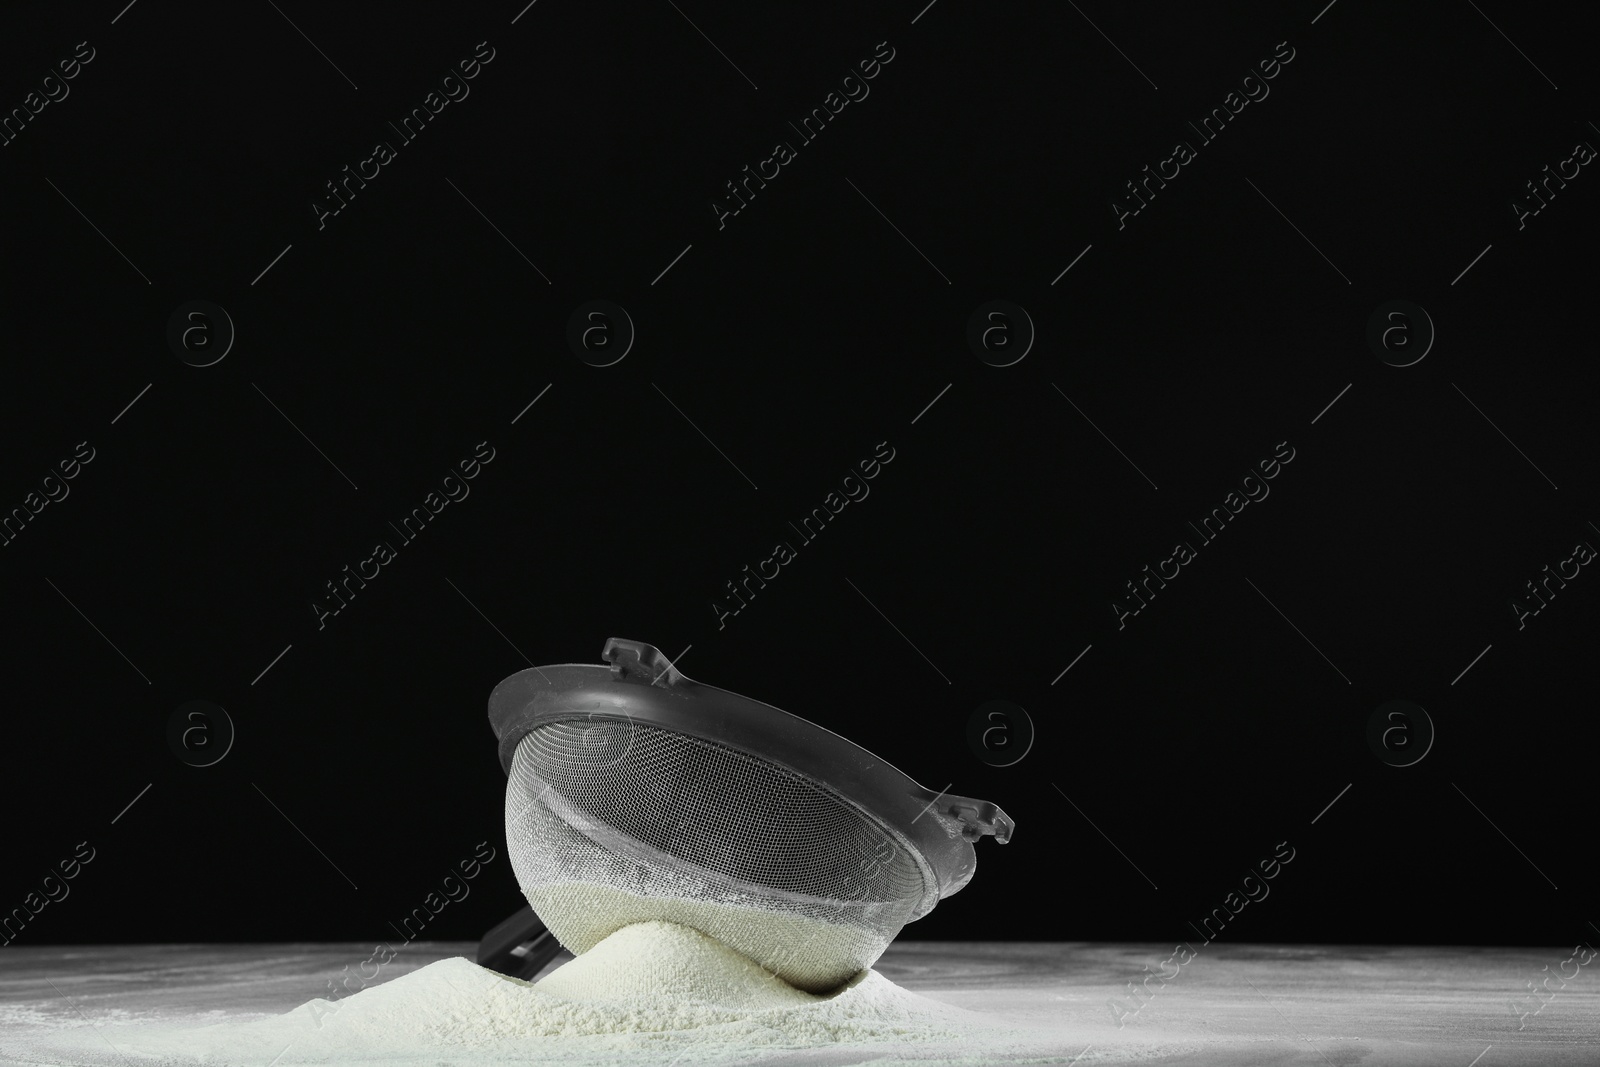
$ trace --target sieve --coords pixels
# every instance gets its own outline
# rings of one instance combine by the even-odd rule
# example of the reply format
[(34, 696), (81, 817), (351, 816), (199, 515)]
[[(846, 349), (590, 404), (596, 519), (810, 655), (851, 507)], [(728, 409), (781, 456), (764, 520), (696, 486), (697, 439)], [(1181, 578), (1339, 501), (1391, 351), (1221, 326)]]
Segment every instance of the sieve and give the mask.
[(799, 988), (817, 993), (836, 988), (876, 961), (901, 928), (968, 884), (976, 867), (975, 842), (987, 834), (1006, 844), (1014, 824), (994, 803), (925, 788), (895, 767), (838, 734), (771, 705), (686, 678), (652, 645), (613, 638), (604, 645), (603, 664), (565, 664), (528, 668), (501, 681), (489, 698), (489, 716), (507, 778), (506, 823), (508, 853), (520, 887), (538, 918), (568, 951), (579, 955), (624, 925), (653, 919), (683, 923), (723, 942)]

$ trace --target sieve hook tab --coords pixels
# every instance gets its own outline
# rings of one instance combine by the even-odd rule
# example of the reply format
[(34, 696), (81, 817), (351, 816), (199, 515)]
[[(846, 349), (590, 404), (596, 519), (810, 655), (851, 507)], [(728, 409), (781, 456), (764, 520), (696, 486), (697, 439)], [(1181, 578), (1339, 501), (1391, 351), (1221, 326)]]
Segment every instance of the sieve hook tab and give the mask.
[(1008, 843), (1014, 830), (1014, 823), (998, 806), (992, 802), (940, 793), (935, 799), (937, 806), (935, 813), (941, 822), (970, 842), (975, 842), (985, 835), (993, 835), (999, 844)]
[(610, 664), (614, 675), (622, 680), (640, 682), (647, 685), (673, 686), (685, 680), (664, 654), (656, 647), (646, 643), (612, 637), (608, 639), (602, 654), (605, 661)]

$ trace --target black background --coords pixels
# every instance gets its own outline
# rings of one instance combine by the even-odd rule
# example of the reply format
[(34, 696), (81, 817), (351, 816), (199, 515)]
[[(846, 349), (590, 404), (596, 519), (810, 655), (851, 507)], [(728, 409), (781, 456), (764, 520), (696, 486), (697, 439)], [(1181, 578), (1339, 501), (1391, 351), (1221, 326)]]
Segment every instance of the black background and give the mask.
[[(906, 938), (1179, 940), (1282, 840), (1296, 857), (1223, 935), (1227, 940), (1567, 944), (1592, 935), (1593, 652), (1600, 581), (1586, 569), (1520, 632), (1507, 603), (1513, 589), (1596, 533), (1591, 246), (1599, 182), (1587, 168), (1520, 231), (1510, 202), (1595, 130), (1592, 46), (1582, 27), (1519, 5), (1429, 5), (1402, 15), (1379, 3), (1038, 5), (813, 3), (770, 10), (683, 3), (314, 7), (119, 1), (10, 8), (0, 50), (0, 107), (12, 108), (83, 39), (97, 56), (0, 154), (5, 222), (0, 507), (9, 512), (85, 439), (96, 457), (0, 554), (5, 624), (3, 912), (86, 839), (97, 856), (16, 942), (381, 939), (485, 839), (500, 854), (426, 935), (473, 940), (522, 903), (503, 846), (504, 783), (484, 708), (494, 684), (530, 663), (595, 662), (610, 635), (655, 643), (691, 677), (765, 700), (847, 734), (929, 786), (999, 801), (1019, 827), (1010, 845), (982, 842), (973, 884), (905, 931)], [(1296, 457), (1229, 529), (1120, 632), (1110, 601), (1283, 440)], [(711, 601), (884, 440), (896, 458), (796, 561), (721, 629)], [(883, 40), (896, 51), (871, 86), (720, 232), (710, 203)], [(486, 439), (497, 456), (423, 534), (320, 631), (310, 602)], [(1109, 204), (1283, 40), (1295, 51), (1269, 88), (1121, 231)], [(496, 58), (320, 232), (309, 204), (482, 40)], [(594, 297), (624, 305), (639, 335), (623, 362), (596, 369), (567, 351), (567, 316)], [(1027, 708), (1038, 736), (1022, 763), (987, 768), (965, 745), (967, 715), (996, 697)], [(1364, 342), (1368, 314), (1391, 298), (1425, 306), (1439, 337), (1422, 363), (1388, 367)], [(1390, 768), (1366, 746), (1368, 714), (1396, 697), (1424, 705), (1438, 736), (1422, 763)], [(967, 348), (967, 316), (994, 297), (1025, 306), (1039, 334), (1025, 360), (996, 369)], [(215, 767), (184, 766), (165, 742), (172, 709), (196, 698), (226, 707), (238, 739)], [(216, 366), (186, 366), (166, 344), (168, 316), (192, 298), (226, 307), (238, 341)]]

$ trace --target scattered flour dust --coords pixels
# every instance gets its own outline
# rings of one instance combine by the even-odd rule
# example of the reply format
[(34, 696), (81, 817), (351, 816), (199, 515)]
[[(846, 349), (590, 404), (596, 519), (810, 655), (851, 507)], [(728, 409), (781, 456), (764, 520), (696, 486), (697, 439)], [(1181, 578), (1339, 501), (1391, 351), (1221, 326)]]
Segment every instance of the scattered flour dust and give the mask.
[[(667, 1064), (728, 1063), (993, 1062), (1023, 1050), (1012, 1043), (1020, 1034), (989, 1017), (921, 997), (867, 969), (831, 995), (812, 995), (772, 977), (756, 963), (696, 930), (670, 922), (650, 921), (628, 925), (534, 984), (510, 978), (459, 957), (444, 959), (339, 1001), (313, 1000), (283, 1015), (181, 1030), (169, 1025), (61, 1032), (79, 1059), (23, 1058), (20, 1063), (106, 1063), (261, 1067), (309, 1064)], [(861, 1050), (858, 1058), (842, 1058), (821, 1051), (844, 1046)]]

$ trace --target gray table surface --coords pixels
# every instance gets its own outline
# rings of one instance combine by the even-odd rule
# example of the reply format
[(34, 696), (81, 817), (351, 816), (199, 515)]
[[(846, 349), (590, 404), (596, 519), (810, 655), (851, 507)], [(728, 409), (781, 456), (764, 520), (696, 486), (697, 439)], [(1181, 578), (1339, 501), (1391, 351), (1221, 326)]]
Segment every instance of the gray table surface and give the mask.
[[(1130, 1002), (1124, 986), (1170, 955), (1173, 946), (1089, 943), (899, 942), (892, 946), (876, 968), (898, 984), (932, 998), (1060, 1034), (1059, 1063), (1089, 1050), (1082, 1061), (1205, 1064), (1424, 1064), (1445, 1067), (1600, 1064), (1600, 959), (1582, 968), (1536, 1013), (1519, 1018), (1510, 1003), (1529, 996), (1527, 985), (1558, 971), (1571, 950), (1405, 947), (1210, 945), (1119, 1028), (1107, 1003), (1112, 996)], [(5, 1021), (70, 1015), (90, 1021), (126, 1012), (170, 1012), (174, 1018), (211, 1010), (233, 1013), (280, 1013), (326, 993), (326, 981), (366, 959), (373, 947), (354, 944), (286, 944), (278, 945), (144, 945), (0, 948), (0, 1063), (5, 1062)], [(383, 971), (387, 981), (452, 955), (473, 958), (473, 943), (416, 942), (406, 947)], [(802, 1062), (859, 1063), (846, 1057)]]

